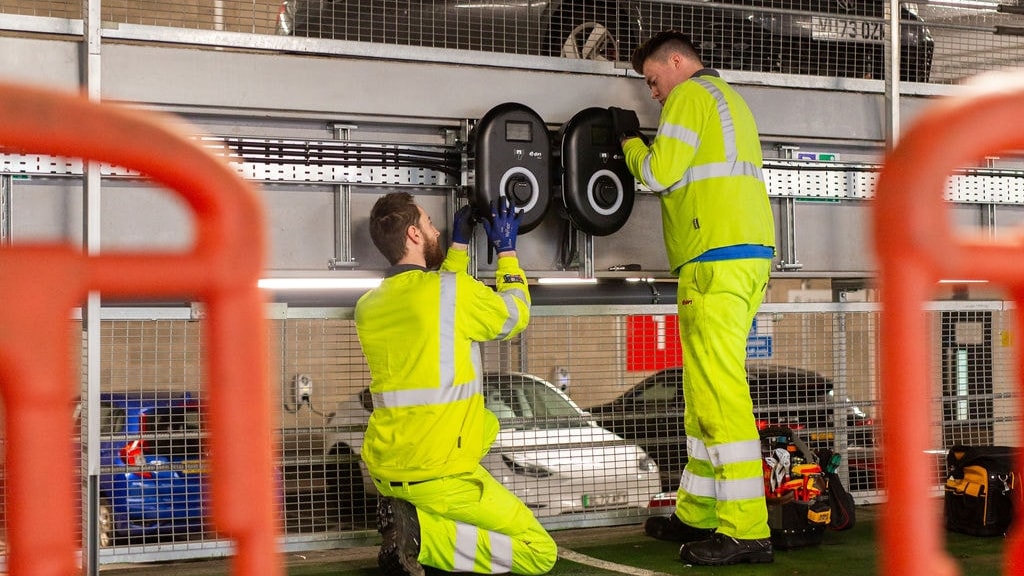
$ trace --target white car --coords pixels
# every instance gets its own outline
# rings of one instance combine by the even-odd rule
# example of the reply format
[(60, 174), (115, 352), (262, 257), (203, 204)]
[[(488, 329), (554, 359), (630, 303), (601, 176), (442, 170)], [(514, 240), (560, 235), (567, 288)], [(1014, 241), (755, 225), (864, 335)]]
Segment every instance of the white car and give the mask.
[[(485, 405), (499, 418), (502, 430), (481, 464), (498, 480), (527, 504), (538, 517), (597, 510), (648, 507), (651, 496), (660, 491), (659, 471), (655, 462), (640, 448), (597, 424), (566, 395), (549, 382), (531, 375), (518, 373), (489, 373), (484, 376)], [(329, 423), (325, 446), (328, 455), (338, 461), (337, 474), (328, 476), (342, 502), (351, 501), (360, 506), (366, 497), (377, 492), (364, 465), (359, 458), (365, 427), (372, 409), (372, 397), (367, 388), (356, 397), (341, 403)]]

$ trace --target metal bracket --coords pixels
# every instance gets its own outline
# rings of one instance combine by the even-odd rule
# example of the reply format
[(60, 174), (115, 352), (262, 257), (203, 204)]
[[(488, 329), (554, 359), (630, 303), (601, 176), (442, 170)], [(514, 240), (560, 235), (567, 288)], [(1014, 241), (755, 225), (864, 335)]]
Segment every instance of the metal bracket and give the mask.
[[(341, 184), (336, 187), (333, 198), (334, 216), (334, 256), (328, 260), (328, 270), (349, 269), (358, 267), (359, 263), (353, 258), (352, 251), (351, 196), (351, 186), (347, 184)], [(351, 131), (359, 127), (355, 125), (345, 124), (336, 124), (332, 126), (337, 140), (351, 140)]]
[(784, 233), (781, 238), (779, 249), (780, 259), (777, 265), (777, 269), (784, 272), (802, 270), (803, 264), (799, 262), (796, 253), (795, 209), (794, 206), (795, 202), (793, 198), (782, 198), (782, 209), (780, 215), (780, 226)]
[(799, 146), (785, 145), (780, 144), (776, 147), (781, 159), (792, 160), (796, 158), (796, 153), (800, 148)]
[(12, 177), (8, 175), (0, 175), (0, 246), (6, 246), (10, 245), (12, 241), (11, 234), (12, 191), (13, 187), (12, 181)]

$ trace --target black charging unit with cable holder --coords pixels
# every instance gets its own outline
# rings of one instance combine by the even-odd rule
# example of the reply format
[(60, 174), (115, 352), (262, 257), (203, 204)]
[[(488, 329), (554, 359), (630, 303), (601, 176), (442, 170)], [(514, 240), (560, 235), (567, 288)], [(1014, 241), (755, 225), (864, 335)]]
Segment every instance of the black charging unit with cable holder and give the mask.
[[(529, 232), (539, 225), (548, 209), (551, 199), (551, 153), (550, 136), (544, 122), (536, 112), (523, 104), (507, 102), (490, 109), (473, 127), (469, 134), (466, 163), (472, 177), (466, 184), (469, 189), (469, 199), (478, 218), (490, 213), (492, 207), (502, 198), (508, 199), (520, 215), (519, 234)], [(488, 250), (488, 262), (494, 255)]]

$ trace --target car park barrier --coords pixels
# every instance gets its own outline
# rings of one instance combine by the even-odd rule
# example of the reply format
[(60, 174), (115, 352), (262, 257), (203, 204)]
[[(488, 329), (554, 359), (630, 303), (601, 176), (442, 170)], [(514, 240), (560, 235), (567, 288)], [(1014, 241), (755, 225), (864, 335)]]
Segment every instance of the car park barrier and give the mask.
[[(179, 194), (195, 214), (194, 244), (184, 252), (110, 252), (88, 256), (71, 244), (17, 244), (0, 248), (0, 388), (6, 407), (8, 568), (11, 575), (77, 575), (71, 440), (74, 428), (67, 411), (77, 393), (68, 336), (69, 315), (93, 290), (112, 297), (190, 298), (205, 303), (207, 424), (210, 432), (211, 519), (214, 529), (235, 541), (234, 574), (283, 574), (277, 543), (279, 517), (273, 462), (274, 449), (263, 302), (257, 284), (262, 267), (265, 245), (262, 207), (256, 194), (228, 165), (192, 143), (167, 117), (118, 105), (93, 103), (82, 96), (0, 83), (0, 148), (105, 162), (136, 170)], [(246, 410), (236, 409), (242, 397)]]
[[(1004, 287), (1016, 303), (1017, 330), (1024, 325), (1024, 231), (1000, 231), (998, 237), (954, 229), (951, 210), (943, 198), (947, 179), (954, 171), (977, 164), (995, 153), (1024, 149), (1024, 131), (1019, 120), (1024, 116), (1024, 74), (1007, 72), (980, 75), (958, 95), (940, 100), (924, 111), (887, 156), (878, 181), (873, 220), (873, 236), (879, 261), (879, 286), (882, 304), (879, 350), (881, 365), (882, 426), (886, 449), (883, 479), (889, 495), (881, 525), (882, 574), (945, 576), (959, 573), (957, 564), (945, 550), (941, 504), (930, 489), (935, 483), (927, 451), (933, 435), (928, 399), (934, 396), (930, 383), (932, 337), (923, 307), (942, 278), (982, 279)], [(1004, 574), (1015, 573), (1013, 567), (1024, 566), (1024, 534), (1019, 525), (1011, 530), (1004, 558)], [(1020, 346), (1015, 343), (1018, 379), (1024, 373)]]

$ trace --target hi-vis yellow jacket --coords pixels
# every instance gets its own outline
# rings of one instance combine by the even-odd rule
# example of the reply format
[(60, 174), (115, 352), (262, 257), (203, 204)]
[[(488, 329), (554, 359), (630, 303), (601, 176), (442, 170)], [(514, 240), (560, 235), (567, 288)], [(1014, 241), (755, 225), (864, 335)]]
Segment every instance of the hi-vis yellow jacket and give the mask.
[(467, 274), (469, 256), (466, 250), (449, 249), (439, 272), (413, 266), (393, 269), (377, 288), (362, 296), (355, 307), (356, 330), (372, 376), (370, 388), (374, 403), (361, 454), (372, 476), (380, 480), (415, 482), (474, 470), (496, 437), (499, 427), (496, 417), (483, 406), (481, 360), (476, 342), (511, 338), (525, 329), (529, 321), (530, 299), (525, 273), (514, 256), (499, 258), (496, 273), (496, 291)]
[(671, 271), (677, 272), (679, 267), (711, 249), (742, 245), (775, 247), (774, 223), (762, 171), (762, 151), (755, 121), (751, 112), (739, 94), (712, 70), (706, 68), (675, 87), (667, 98), (662, 111), (657, 135), (649, 148), (640, 138), (629, 139), (622, 145), (630, 172), (661, 198), (664, 237)]

